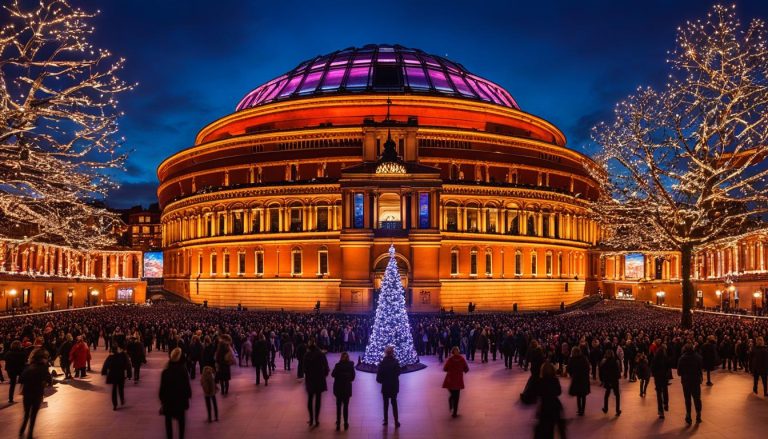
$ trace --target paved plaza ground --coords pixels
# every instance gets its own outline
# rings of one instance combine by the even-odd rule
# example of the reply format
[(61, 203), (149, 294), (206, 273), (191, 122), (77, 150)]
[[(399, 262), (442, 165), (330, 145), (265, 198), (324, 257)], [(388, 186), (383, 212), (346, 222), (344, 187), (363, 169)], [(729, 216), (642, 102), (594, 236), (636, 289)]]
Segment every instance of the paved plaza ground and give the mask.
[[(451, 419), (448, 408), (447, 393), (441, 386), (444, 375), (434, 356), (422, 360), (428, 367), (421, 371), (402, 376), (399, 401), (402, 427), (396, 431), (391, 421), (389, 427), (383, 427), (379, 389), (374, 375), (358, 372), (351, 401), (349, 432), (335, 432), (335, 403), (331, 391), (324, 394), (320, 426), (312, 430), (307, 426), (306, 399), (303, 384), (291, 373), (278, 369), (267, 387), (254, 385), (254, 369), (234, 367), (229, 397), (218, 395), (221, 422), (208, 424), (199, 381), (193, 381), (193, 396), (187, 416), (187, 438), (309, 438), (473, 438), (532, 437), (536, 408), (521, 405), (518, 397), (529, 375), (516, 367), (507, 371), (499, 360), (487, 364), (473, 363), (466, 377), (467, 389), (462, 393), (459, 418)], [(740, 438), (762, 437), (768, 424), (768, 399), (751, 393), (751, 378), (745, 374), (718, 371), (713, 378), (716, 386), (703, 388), (703, 424), (685, 427), (681, 386), (678, 379), (673, 380), (670, 389), (671, 406), (666, 421), (657, 420), (655, 397), (651, 383), (646, 399), (638, 396), (639, 383), (621, 382), (622, 414), (618, 419), (613, 414), (613, 399), (608, 416), (602, 413), (602, 389), (595, 384), (588, 399), (586, 417), (575, 417), (575, 398), (563, 396), (570, 438), (616, 437), (621, 439), (653, 437)], [(94, 353), (95, 372), (85, 379), (64, 383), (58, 380), (39, 415), (35, 433), (37, 438), (164, 438), (164, 419), (158, 415), (159, 404), (157, 396), (160, 372), (167, 360), (166, 353), (154, 351), (149, 357), (140, 384), (126, 383), (126, 405), (116, 412), (112, 411), (109, 388), (98, 371), (106, 352), (99, 350)], [(0, 407), (0, 438), (15, 437), (23, 414), (22, 405), (18, 402), (11, 406), (4, 402)], [(331, 368), (338, 359), (338, 354), (328, 354)], [(568, 379), (562, 379), (563, 390), (567, 393)], [(6, 384), (0, 387), (0, 395), (8, 389)]]

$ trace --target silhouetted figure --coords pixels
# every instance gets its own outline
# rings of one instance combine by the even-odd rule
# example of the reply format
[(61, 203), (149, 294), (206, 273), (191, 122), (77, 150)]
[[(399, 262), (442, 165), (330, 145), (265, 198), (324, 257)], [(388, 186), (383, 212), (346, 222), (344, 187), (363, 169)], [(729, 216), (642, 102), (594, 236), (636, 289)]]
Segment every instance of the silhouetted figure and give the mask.
[(329, 366), (325, 355), (317, 346), (312, 337), (309, 342), (308, 349), (304, 359), (305, 387), (308, 397), (307, 405), (309, 414), (309, 418), (308, 425), (319, 426), (319, 414), (321, 406), (321, 394), (327, 390), (326, 378), (329, 373)]
[(579, 347), (576, 346), (571, 349), (571, 355), (567, 367), (567, 372), (571, 377), (571, 383), (569, 389), (569, 394), (576, 397), (577, 403), (577, 416), (584, 416), (587, 396), (590, 392), (590, 367), (589, 362)]
[(467, 362), (460, 352), (459, 348), (455, 346), (451, 350), (451, 355), (446, 361), (443, 368), (446, 374), (442, 387), (449, 391), (449, 409), (452, 413), (452, 417), (457, 417), (458, 408), (461, 390), (465, 388), (463, 375), (469, 371)]
[(678, 362), (677, 368), (677, 372), (681, 379), (682, 384), (686, 410), (686, 416), (685, 420), (688, 425), (692, 424), (691, 413), (691, 400), (696, 410), (696, 423), (702, 422), (701, 415), (702, 406), (701, 399), (701, 386), (703, 379), (702, 371), (703, 363), (701, 357), (693, 351), (693, 345), (688, 343), (683, 346), (683, 353)]
[(397, 395), (399, 392), (399, 376), (401, 372), (399, 361), (395, 358), (393, 346), (388, 346), (385, 350), (384, 357), (378, 366), (377, 375), (377, 382), (381, 384), (381, 391), (383, 398), (383, 415), (384, 413), (383, 425), (388, 425), (388, 420), (389, 404), (392, 403), (392, 412), (396, 428), (400, 427), (397, 402)]
[(189, 406), (189, 400), (191, 397), (191, 389), (189, 376), (182, 357), (182, 349), (178, 347), (171, 350), (169, 361), (165, 369), (162, 371), (160, 384), (159, 395), (162, 413), (165, 417), (165, 426), (167, 439), (173, 439), (173, 434), (172, 423), (175, 418), (177, 420), (179, 429), (179, 439), (183, 439), (185, 430), (185, 413)]
[(341, 417), (343, 411), (344, 430), (349, 429), (348, 418), (349, 401), (352, 395), (352, 383), (355, 378), (355, 370), (354, 363), (351, 361), (347, 352), (342, 352), (340, 360), (335, 366), (331, 374), (334, 379), (333, 390), (336, 401), (336, 431), (340, 430)]
[(30, 357), (31, 358), (30, 365), (25, 368), (20, 377), (21, 378), (24, 412), (24, 418), (19, 433), (19, 437), (22, 437), (28, 424), (29, 424), (28, 438), (32, 438), (37, 415), (43, 401), (45, 387), (52, 385), (53, 381), (49, 371), (48, 363), (49, 355), (45, 349), (39, 348), (33, 351)]

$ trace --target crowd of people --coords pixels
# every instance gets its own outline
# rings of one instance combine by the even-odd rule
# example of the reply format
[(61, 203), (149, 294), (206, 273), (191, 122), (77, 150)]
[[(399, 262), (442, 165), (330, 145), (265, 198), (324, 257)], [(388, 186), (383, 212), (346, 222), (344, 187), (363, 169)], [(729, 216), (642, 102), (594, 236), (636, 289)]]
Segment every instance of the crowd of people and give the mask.
[[(190, 381), (199, 379), (210, 423), (219, 420), (216, 394), (228, 395), (233, 365), (254, 367), (256, 384), (267, 386), (280, 356), (283, 368), (304, 381), (308, 397), (308, 423), (315, 428), (319, 423), (321, 394), (328, 389), (326, 382), (330, 374), (336, 403), (336, 429), (349, 428), (348, 415), (355, 373), (353, 352), (363, 351), (370, 335), (372, 316), (324, 313), (262, 312), (214, 309), (178, 304), (147, 306), (112, 306), (49, 314), (33, 314), (0, 320), (1, 357), (10, 382), (8, 402), (13, 402), (18, 381), (22, 382), (25, 417), (21, 432), (32, 433), (45, 386), (53, 381), (49, 370), (64, 380), (79, 380), (91, 373), (91, 350), (104, 347), (110, 354), (98, 370), (112, 387), (111, 407), (117, 411), (125, 402), (125, 380), (139, 381), (141, 368), (152, 349), (168, 352), (168, 363), (162, 373), (159, 396), (169, 438), (174, 419), (182, 436), (192, 390)], [(767, 395), (768, 355), (764, 340), (768, 327), (767, 321), (697, 313), (692, 329), (679, 328), (679, 314), (633, 303), (605, 302), (588, 309), (561, 313), (412, 314), (411, 325), (415, 347), (420, 356), (435, 356), (444, 366), (451, 417), (458, 417), (459, 397), (470, 364), (498, 361), (505, 367), (530, 371), (530, 377), (520, 397), (524, 403), (538, 404), (537, 437), (551, 437), (556, 429), (564, 429), (560, 379), (569, 378), (568, 394), (576, 397), (576, 415), (583, 416), (586, 410), (586, 395), (598, 384), (605, 390), (602, 412), (608, 413), (611, 394), (615, 400), (615, 416), (621, 415), (621, 381), (640, 381), (640, 397), (645, 397), (652, 377), (657, 398), (658, 417), (663, 418), (669, 407), (668, 385), (676, 373), (684, 389), (687, 424), (693, 423), (692, 408), (701, 423), (701, 385), (712, 385), (711, 372), (717, 368), (752, 373), (754, 380), (753, 392)], [(391, 405), (395, 428), (400, 426), (397, 403), (400, 367), (392, 351), (387, 352), (379, 366), (377, 381), (381, 383), (384, 422), (386, 426)], [(330, 368), (325, 352), (342, 352), (339, 363)]]

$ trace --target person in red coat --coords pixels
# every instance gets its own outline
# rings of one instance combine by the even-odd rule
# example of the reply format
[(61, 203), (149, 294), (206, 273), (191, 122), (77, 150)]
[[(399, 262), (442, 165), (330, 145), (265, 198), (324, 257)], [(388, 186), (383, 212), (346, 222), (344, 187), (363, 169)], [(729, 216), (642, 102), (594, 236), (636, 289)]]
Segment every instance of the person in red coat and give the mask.
[(77, 341), (70, 351), (69, 356), (70, 362), (75, 370), (75, 377), (86, 378), (86, 367), (91, 358), (90, 350), (83, 340), (82, 336), (78, 336)]
[(451, 355), (446, 361), (443, 368), (446, 374), (442, 387), (448, 389), (449, 393), (449, 408), (452, 412), (452, 417), (457, 417), (458, 405), (459, 403), (460, 391), (465, 388), (464, 383), (463, 375), (469, 371), (467, 362), (460, 352), (458, 347), (453, 347), (451, 351)]

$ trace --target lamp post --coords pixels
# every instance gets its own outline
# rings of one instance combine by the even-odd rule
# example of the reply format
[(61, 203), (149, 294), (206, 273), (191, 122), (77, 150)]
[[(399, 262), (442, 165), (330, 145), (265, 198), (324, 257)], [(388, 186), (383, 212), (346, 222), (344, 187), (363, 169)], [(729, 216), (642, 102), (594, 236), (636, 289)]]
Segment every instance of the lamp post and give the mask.
[(722, 299), (723, 301), (722, 295), (722, 291), (720, 290), (716, 290), (715, 293), (720, 303), (720, 311), (723, 312), (723, 304)]

